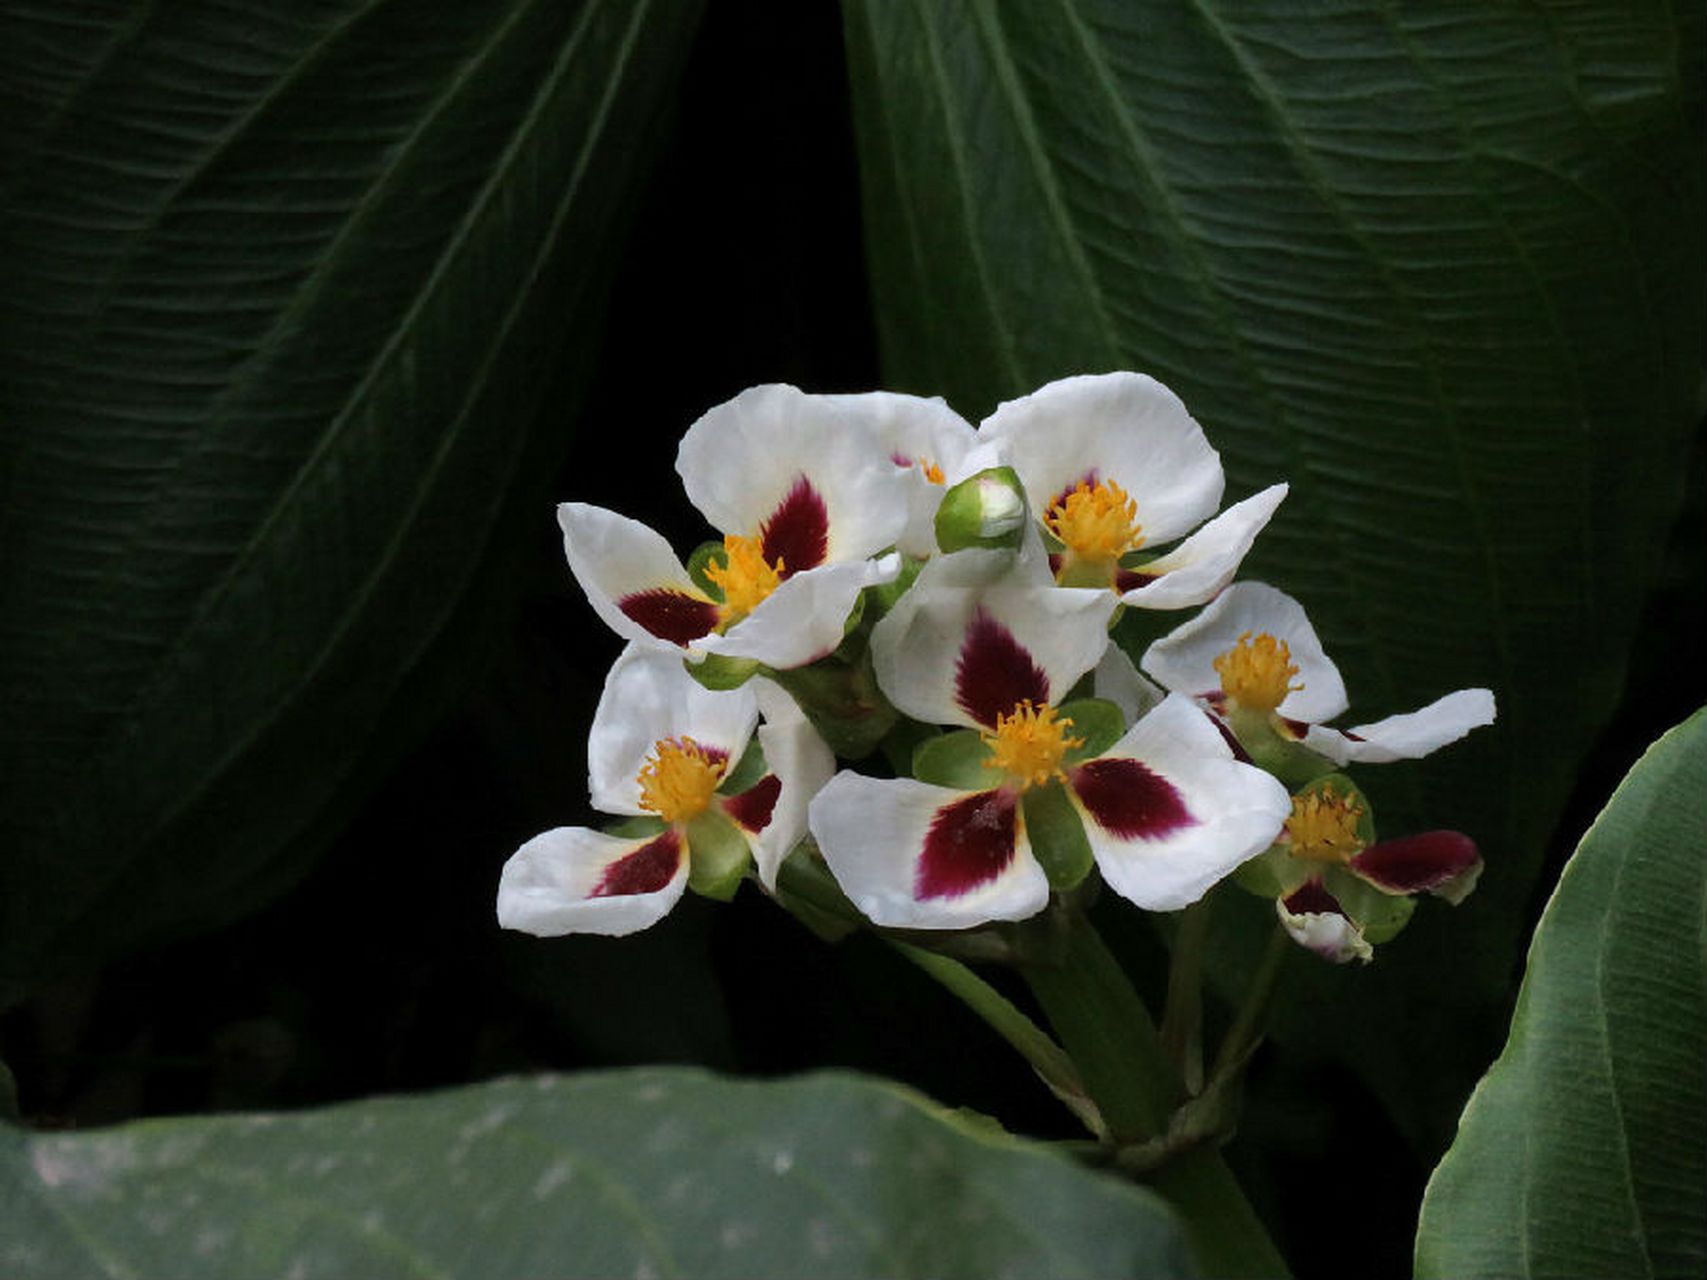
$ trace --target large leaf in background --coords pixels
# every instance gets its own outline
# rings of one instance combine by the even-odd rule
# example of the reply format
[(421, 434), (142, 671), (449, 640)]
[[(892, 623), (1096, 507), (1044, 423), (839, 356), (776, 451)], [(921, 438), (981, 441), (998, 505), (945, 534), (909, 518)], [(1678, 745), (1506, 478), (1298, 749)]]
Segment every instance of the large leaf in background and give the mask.
[(1417, 1274), (1453, 1277), (1701, 1276), (1707, 1270), (1707, 857), (1707, 710), (1660, 738), (1632, 769), (1567, 866), (1537, 930), (1507, 1047), (1465, 1107), (1458, 1136), (1429, 1183), (1417, 1239)]
[(5, 439), (0, 654), (6, 856), (0, 878), (0, 1000), (43, 970), (193, 919), (230, 914), (304, 837), (352, 772), (394, 756), (452, 656), (439, 641), (485, 611), (520, 510), (538, 524), (537, 488), (561, 453), (568, 411), (540, 412), (546, 389), (569, 390), (594, 341), (613, 240), (698, 15), (695, 1), (440, 5), (417, 0), (340, 0), (281, 8), (264, 0), (194, 0), (170, 5), (10, 3), (0, 24), (8, 129), (0, 236), (5, 268), (0, 363)]
[(824, 1075), (789, 1082), (733, 1083), (688, 1071), (650, 1071), (505, 1081), (420, 1098), (382, 1100), (293, 1115), (150, 1121), (83, 1135), (31, 1135), (0, 1129), (0, 1184), (11, 1212), (0, 1261), (16, 1280), (104, 1271), (141, 1277), (314, 1276), (759, 1276), (1172, 1277), (1192, 1274), (1182, 1236), (1165, 1205), (1148, 1193), (1011, 1138), (968, 1125), (910, 1092), (855, 1077)]
[(1346, 673), (1357, 717), (1379, 718), (1465, 685), (1495, 688), (1501, 723), (1424, 764), (1363, 771), (1387, 832), (1457, 825), (1482, 843), (1489, 866), (1478, 894), (1458, 911), (1426, 910), (1370, 971), (1295, 965), (1280, 1035), (1355, 1060), (1423, 1145), (1443, 1144), (1462, 1098), (1489, 1055), (1540, 855), (1583, 753), (1615, 704), (1639, 607), (1678, 501), (1684, 440), (1697, 418), (1703, 322), (1701, 13), (1608, 2), (1530, 6), (1117, 3), (1113, 0), (845, 4), (877, 310), (890, 384), (942, 395), (973, 415), (1058, 375), (1118, 368), (1149, 370), (1178, 390), (1224, 454), (1235, 497), (1284, 478), (1292, 493), (1246, 568), (1301, 597)]

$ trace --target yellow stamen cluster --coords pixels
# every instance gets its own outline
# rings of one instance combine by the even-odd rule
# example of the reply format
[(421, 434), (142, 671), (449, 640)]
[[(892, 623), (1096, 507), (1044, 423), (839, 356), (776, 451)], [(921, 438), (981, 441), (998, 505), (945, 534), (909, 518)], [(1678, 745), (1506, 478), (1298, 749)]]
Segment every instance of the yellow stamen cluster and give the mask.
[(1300, 669), (1292, 662), (1288, 645), (1267, 633), (1253, 634), (1249, 630), (1240, 636), (1235, 646), (1214, 659), (1213, 666), (1220, 677), (1223, 693), (1243, 707), (1264, 712), (1274, 711), (1290, 693), (1302, 689), (1304, 684), (1290, 682)]
[(993, 754), (984, 762), (986, 767), (1003, 771), (1018, 784), (1022, 791), (1062, 776), (1061, 762), (1068, 751), (1084, 744), (1084, 738), (1069, 738), (1066, 732), (1073, 727), (1070, 719), (1059, 717), (1055, 709), (1047, 705), (1038, 707), (1026, 699), (1009, 714), (999, 715), (994, 732), (980, 735)]
[(940, 486), (945, 484), (945, 474), (939, 465), (925, 458), (917, 459), (917, 465), (926, 480), (931, 484)]
[(1137, 520), (1137, 503), (1119, 485), (1109, 479), (1093, 485), (1083, 482), (1051, 506), (1043, 518), (1044, 525), (1076, 559), (1087, 561), (1110, 562), (1143, 545), (1142, 527)]
[(742, 620), (778, 587), (785, 571), (784, 560), (779, 557), (773, 565), (765, 562), (760, 539), (726, 535), (723, 542), (727, 560), (722, 564), (712, 562), (706, 565), (705, 574), (723, 593), (724, 601), (720, 608), (720, 631)]
[(641, 792), (640, 805), (669, 823), (689, 821), (707, 809), (727, 767), (726, 759), (716, 757), (691, 737), (658, 740), (637, 778)]
[(1294, 798), (1292, 812), (1284, 824), (1292, 856), (1308, 860), (1341, 864), (1362, 850), (1363, 844), (1357, 833), (1358, 822), (1364, 812), (1354, 799), (1326, 791), (1315, 791)]

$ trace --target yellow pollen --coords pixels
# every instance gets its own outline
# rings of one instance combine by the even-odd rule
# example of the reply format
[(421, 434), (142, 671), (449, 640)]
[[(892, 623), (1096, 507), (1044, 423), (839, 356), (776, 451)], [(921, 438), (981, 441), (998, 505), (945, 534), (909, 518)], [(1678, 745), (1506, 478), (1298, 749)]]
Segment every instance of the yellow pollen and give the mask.
[(1322, 862), (1343, 863), (1364, 848), (1356, 828), (1363, 811), (1353, 799), (1326, 791), (1316, 791), (1294, 798), (1291, 816), (1284, 822), (1293, 857)]
[(723, 593), (724, 601), (720, 608), (719, 631), (743, 619), (777, 588), (785, 571), (784, 560), (779, 557), (773, 565), (765, 562), (760, 539), (726, 535), (724, 539), (726, 562), (720, 565), (714, 561), (706, 565), (705, 574)]
[(1300, 668), (1292, 662), (1288, 645), (1267, 633), (1253, 634), (1249, 630), (1240, 636), (1235, 646), (1213, 659), (1213, 667), (1220, 676), (1223, 693), (1244, 707), (1265, 712), (1274, 711), (1290, 693), (1305, 688), (1302, 683), (1290, 683)]
[(1047, 705), (1038, 708), (1029, 700), (1024, 700), (1008, 715), (999, 715), (994, 732), (980, 735), (992, 752), (992, 757), (984, 762), (986, 768), (1002, 770), (1019, 784), (1022, 791), (1062, 776), (1061, 762), (1067, 752), (1084, 744), (1084, 738), (1069, 738), (1066, 733), (1072, 726), (1072, 720), (1059, 717), (1055, 709)]
[(940, 486), (945, 483), (945, 476), (941, 467), (928, 459), (920, 458), (917, 462), (918, 468), (929, 483)]
[(1142, 527), (1137, 520), (1137, 504), (1118, 484), (1105, 480), (1093, 486), (1084, 482), (1053, 504), (1042, 519), (1046, 527), (1074, 557), (1081, 560), (1111, 562), (1143, 545)]
[(641, 791), (640, 806), (670, 823), (689, 821), (709, 807), (714, 793), (726, 770), (727, 760), (716, 757), (690, 737), (658, 740), (637, 778)]

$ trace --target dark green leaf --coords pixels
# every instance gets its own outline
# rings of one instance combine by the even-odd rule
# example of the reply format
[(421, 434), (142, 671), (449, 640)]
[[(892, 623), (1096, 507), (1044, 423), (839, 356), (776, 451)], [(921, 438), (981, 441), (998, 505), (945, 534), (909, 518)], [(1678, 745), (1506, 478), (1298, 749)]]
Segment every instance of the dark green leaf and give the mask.
[(1429, 1183), (1417, 1239), (1417, 1274), (1448, 1277), (1700, 1276), (1707, 1273), (1707, 930), (1707, 710), (1662, 737), (1633, 768), (1584, 838), (1563, 874), (1536, 932), (1509, 1042), (1465, 1108), (1457, 1139)]
[(0, 1183), (9, 1212), (0, 1265), (15, 1280), (93, 1274), (185, 1278), (275, 1275), (451, 1277), (766, 1276), (1167, 1277), (1191, 1275), (1185, 1244), (1169, 1212), (1153, 1195), (953, 1115), (902, 1089), (834, 1074), (787, 1082), (734, 1083), (687, 1071), (651, 1070), (593, 1076), (504, 1081), (426, 1097), (358, 1103), (316, 1113), (145, 1122), (106, 1132), (32, 1135), (0, 1129)]
[(44, 972), (177, 926), (230, 917), (312, 842), (344, 787), (391, 761), (464, 675), (460, 654), (514, 589), (505, 565), (548, 508), (540, 488), (563, 450), (562, 406), (539, 413), (548, 383), (571, 393), (590, 361), (612, 246), (698, 15), (693, 0), (634, 5), (516, 1), (431, 7), (400, 0), (335, 0), (307, 6), (236, 0), (66, 6), (25, 0), (0, 17), (0, 70), (11, 110), (0, 227), (0, 419), (5, 420), (0, 587), (0, 769), (7, 850), (0, 886), (0, 1001)]
[(1371, 1077), (1416, 1140), (1439, 1144), (1491, 1045), (1438, 1028), (1490, 1026), (1503, 1001), (1541, 851), (1584, 752), (1616, 701), (1637, 616), (1680, 493), (1684, 444), (1698, 417), (1704, 324), (1703, 11), (1578, 1), (1538, 6), (1174, 3), (1158, 0), (1015, 0), (1014, 4), (845, 1), (868, 237), (887, 381), (894, 389), (942, 395), (970, 415), (1062, 375), (1129, 367), (1151, 372), (1179, 392), (1225, 457), (1234, 497), (1284, 478), (1292, 492), (1244, 570), (1300, 597), (1347, 676), (1357, 721), (1408, 710), (1462, 685), (1495, 689), (1501, 723), (1423, 765), (1386, 767), (1366, 781), (1388, 836), (1441, 826), (1469, 831), (1489, 863), (1478, 894), (1456, 912), (1422, 910), (1404, 939), (1363, 972), (1301, 966), (1278, 1031), (1286, 1041), (1348, 1057)]

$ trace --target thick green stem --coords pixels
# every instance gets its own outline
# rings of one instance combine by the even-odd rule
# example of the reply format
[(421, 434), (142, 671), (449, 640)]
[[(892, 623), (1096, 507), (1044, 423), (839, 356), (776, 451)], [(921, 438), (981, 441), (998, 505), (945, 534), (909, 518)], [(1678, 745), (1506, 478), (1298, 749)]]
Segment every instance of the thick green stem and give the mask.
[[(1187, 1095), (1145, 1005), (1088, 921), (1073, 916), (1059, 960), (1022, 962), (1021, 968), (1105, 1120), (1115, 1144), (1130, 1146), (1166, 1135), (1170, 1118)], [(1179, 1152), (1141, 1179), (1170, 1202), (1183, 1220), (1205, 1277), (1286, 1276), (1287, 1267), (1217, 1150), (1205, 1144)]]
[(1263, 1034), (1273, 994), (1281, 968), (1294, 946), (1283, 927), (1277, 925), (1271, 935), (1256, 972), (1246, 990), (1242, 1004), (1219, 1047), (1211, 1075), (1213, 1079), (1221, 1079), (1241, 1070), (1245, 1061), (1255, 1049)]
[(890, 945), (956, 996), (1025, 1058), (1050, 1090), (1073, 1112), (1099, 1140), (1107, 1137), (1107, 1129), (1074, 1064), (1065, 1051), (1014, 1004), (960, 961), (890, 938)]
[(1182, 911), (1174, 943), (1161, 1034), (1163, 1046), (1180, 1075), (1187, 1091), (1192, 1094), (1200, 1093), (1203, 1083), (1202, 1024), (1202, 971), (1214, 891)]

